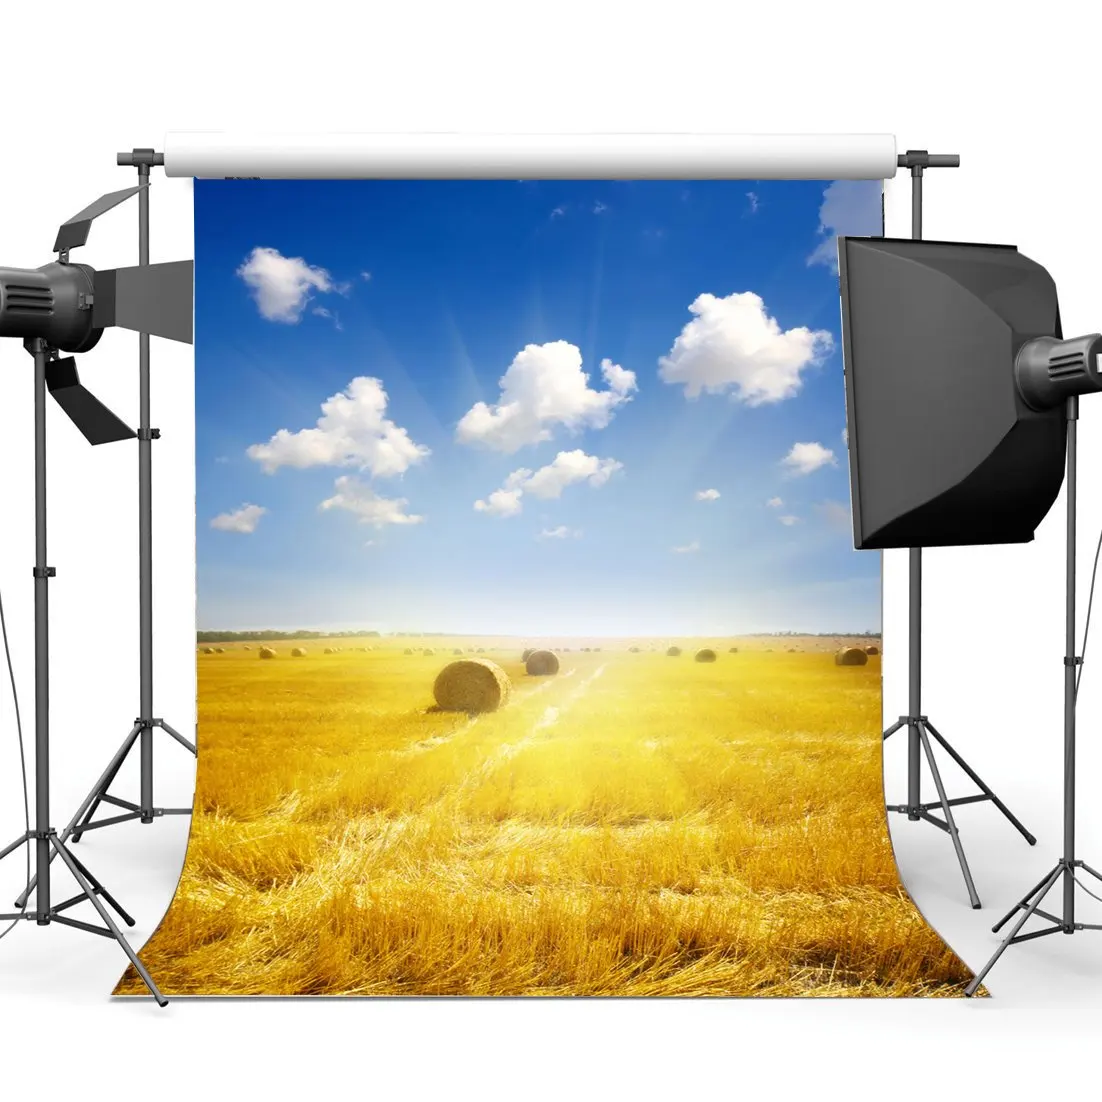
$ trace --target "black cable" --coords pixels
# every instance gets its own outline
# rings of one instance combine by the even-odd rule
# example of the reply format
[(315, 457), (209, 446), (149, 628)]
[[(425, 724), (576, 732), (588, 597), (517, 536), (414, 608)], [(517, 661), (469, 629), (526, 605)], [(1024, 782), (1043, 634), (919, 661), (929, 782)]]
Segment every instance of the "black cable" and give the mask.
[[(29, 884), (31, 879), (31, 867), (29, 837), (31, 832), (30, 827), (29, 796), (25, 749), (16, 681), (12, 661), (2, 599), (0, 594), (0, 627), (13, 700), (19, 751), (24, 809), (27, 839), (25, 843), (26, 861), (26, 876), (25, 883)], [(0, 934), (0, 939), (7, 936), (20, 920), (16, 918), (11, 920), (9, 924)]]
[(1080, 652), (1080, 664), (1076, 675), (1074, 699), (1077, 700), (1080, 680), (1081, 680), (1089, 631), (1092, 608), (1100, 554), (1102, 550), (1102, 531), (1100, 531), (1098, 543), (1094, 559), (1084, 632), (1083, 643)]

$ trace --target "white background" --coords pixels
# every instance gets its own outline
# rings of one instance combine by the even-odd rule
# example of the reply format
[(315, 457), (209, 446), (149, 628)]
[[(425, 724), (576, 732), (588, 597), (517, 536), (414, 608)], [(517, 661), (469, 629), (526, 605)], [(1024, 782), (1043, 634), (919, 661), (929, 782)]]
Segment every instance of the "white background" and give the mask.
[[(433, 3), (288, 5), (55, 3), (6, 5), (0, 15), (0, 263), (31, 268), (47, 261), (57, 225), (99, 194), (132, 182), (113, 154), (179, 129), (892, 132), (907, 146), (962, 154), (962, 168), (928, 175), (926, 236), (1016, 244), (1055, 276), (1067, 335), (1102, 329), (1098, 18), (1084, 2), (972, 7), (959, 2), (794, 4)], [(60, 928), (24, 925), (0, 944), (0, 1082), (15, 1096), (40, 1072), (52, 1088), (87, 1085), (90, 1098), (151, 1091), (162, 1097), (285, 1097), (306, 1091), (547, 1097), (664, 1097), (767, 1090), (770, 1096), (881, 1097), (890, 1092), (1002, 1090), (1006, 1097), (1083, 1080), (1102, 1018), (1102, 935), (1056, 936), (1011, 949), (990, 979), (995, 998), (979, 1001), (232, 1002), (114, 1003), (106, 997), (124, 962), (110, 942)], [(985, 910), (969, 910), (948, 839), (927, 824), (892, 823), (903, 878), (928, 917), (973, 967), (995, 946), (988, 925), (1056, 861), (1060, 846), (1063, 511), (1059, 502), (1030, 546), (938, 551), (927, 554), (925, 710), (1041, 839), (1031, 851), (988, 805), (964, 808), (959, 817)], [(50, 435), (55, 821), (62, 823), (128, 730), (137, 711), (136, 448), (123, 444), (91, 450), (56, 410), (50, 410)], [(156, 711), (184, 733), (193, 730), (193, 445), (191, 351), (155, 340), (156, 604)], [(0, 342), (0, 574), (29, 735), (31, 731), (31, 361), (15, 341)], [(113, 828), (82, 842), (85, 859), (137, 915), (136, 942), (148, 937), (168, 905), (183, 857), (185, 820)], [(1102, 815), (1093, 796), (1102, 784), (1102, 677), (1088, 660), (1081, 697), (1081, 856), (1102, 867)], [(126, 420), (137, 421), (136, 336), (112, 331), (80, 364), (85, 381)], [(885, 557), (885, 710), (889, 720), (905, 709), (905, 552)], [(1102, 516), (1102, 402), (1084, 400), (1082, 423), (1082, 594)], [(192, 256), (189, 183), (154, 176), (153, 260)], [(83, 257), (101, 267), (135, 262), (136, 208), (126, 206), (97, 222)], [(8, 695), (0, 691), (0, 821), (5, 839), (22, 831)], [(158, 746), (158, 799), (187, 802), (194, 763), (167, 737)], [(888, 235), (909, 234), (909, 179), (888, 184)], [(887, 752), (891, 798), (902, 799), (902, 740)], [(4, 902), (19, 882), (17, 858), (0, 868)]]

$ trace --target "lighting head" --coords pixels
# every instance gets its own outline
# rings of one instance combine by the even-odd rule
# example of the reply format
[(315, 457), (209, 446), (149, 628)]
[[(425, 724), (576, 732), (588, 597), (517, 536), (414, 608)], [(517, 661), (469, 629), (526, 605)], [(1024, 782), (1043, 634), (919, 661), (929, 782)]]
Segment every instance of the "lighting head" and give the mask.
[(104, 330), (94, 325), (93, 314), (95, 271), (87, 265), (53, 262), (36, 269), (0, 268), (0, 337), (42, 338), (53, 348), (72, 353), (86, 353), (97, 344)]
[(1017, 386), (1021, 397), (1032, 410), (1041, 411), (1059, 408), (1068, 398), (1102, 390), (1102, 335), (1093, 334), (1061, 341), (1053, 337), (1039, 337), (1025, 343), (1018, 351), (1014, 367)]

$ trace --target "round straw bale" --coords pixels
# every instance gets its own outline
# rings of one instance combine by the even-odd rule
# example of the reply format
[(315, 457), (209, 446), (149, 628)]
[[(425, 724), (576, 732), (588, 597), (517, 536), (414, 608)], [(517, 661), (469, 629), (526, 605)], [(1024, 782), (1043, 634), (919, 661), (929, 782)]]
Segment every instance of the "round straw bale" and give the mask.
[(481, 654), (485, 652), (485, 648), (481, 647), (477, 648), (477, 653)]
[(554, 652), (547, 650), (533, 650), (526, 661), (526, 671), (529, 675), (538, 676), (545, 676), (557, 674), (560, 664), (558, 657)]
[(404, 651), (405, 656), (406, 655), (413, 655), (414, 653), (413, 649), (407, 647)]
[(259, 649), (258, 654), (261, 659), (272, 659), (276, 657), (276, 653), (275, 649), (267, 646), (263, 646)]
[(251, 647), (247, 645), (244, 645), (242, 649), (246, 651), (250, 651)]
[(867, 655), (874, 656), (880, 654), (878, 645), (869, 645), (864, 648)]
[(331, 647), (326, 647), (323, 651), (324, 654), (332, 654), (336, 653), (336, 649)]
[(640, 653), (641, 648), (637, 646), (630, 646), (629, 649), (629, 653)]
[(423, 656), (433, 656), (435, 653), (434, 649), (430, 648), (425, 648), (422, 652)]
[(676, 657), (681, 655), (682, 651), (680, 647), (676, 646), (671, 646), (667, 649), (666, 654), (667, 656)]
[(307, 652), (305, 648), (301, 647), (296, 647), (291, 650), (291, 657), (302, 657), (306, 656)]
[(864, 650), (856, 647), (843, 647), (835, 653), (835, 665), (858, 666), (867, 664), (868, 656)]
[(527, 662), (529, 658), (534, 652), (535, 648), (525, 648), (522, 653), (521, 660), (523, 662)]
[(717, 654), (713, 649), (705, 648), (697, 651), (694, 656), (694, 660), (698, 662), (715, 662), (717, 659)]
[(201, 648), (201, 653), (205, 655), (214, 654), (214, 649), (210, 646)]
[(437, 705), (441, 710), (474, 713), (495, 711), (507, 703), (511, 690), (511, 683), (505, 672), (491, 660), (474, 658), (451, 662), (440, 672), (435, 681), (433, 691)]
[(730, 647), (729, 649), (729, 653), (738, 653), (739, 649), (736, 645), (735, 647)]
[(455, 647), (457, 648), (453, 648), (453, 655), (462, 655), (463, 653), (462, 648)]
[(215, 653), (225, 653), (225, 648), (221, 647), (216, 647), (215, 649)]

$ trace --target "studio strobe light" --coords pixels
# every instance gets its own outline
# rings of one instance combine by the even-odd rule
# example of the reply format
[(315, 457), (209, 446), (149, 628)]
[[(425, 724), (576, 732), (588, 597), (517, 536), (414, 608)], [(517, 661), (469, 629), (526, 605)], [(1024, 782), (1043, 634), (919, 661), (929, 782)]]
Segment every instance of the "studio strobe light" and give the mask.
[[(993, 927), (994, 933), (1018, 916), (992, 957), (965, 990), (971, 996), (1008, 945), (1057, 933), (1069, 934), (1102, 926), (1075, 920), (1075, 892), (1080, 871), (1102, 881), (1102, 874), (1075, 856), (1075, 759), (1077, 682), (1082, 658), (1077, 652), (1075, 589), (1078, 402), (1081, 396), (1102, 390), (1102, 335), (1063, 339), (1055, 285), (1047, 271), (1009, 246), (874, 239), (839, 238), (854, 543), (857, 548), (1026, 542), (1054, 503), (1066, 470), (1067, 485), (1064, 684), (1064, 853), (1052, 870)], [(948, 747), (926, 720), (918, 722), (919, 741), (937, 778), (929, 736)], [(1040, 904), (1058, 883), (1063, 890), (1060, 913), (1044, 910)], [(972, 800), (948, 801), (938, 778), (939, 796), (960, 854), (949, 805)], [(1047, 925), (1022, 933), (1024, 924), (1036, 915)]]
[[(128, 926), (135, 922), (67, 846), (67, 841), (92, 801), (91, 796), (61, 836), (52, 825), (50, 805), (49, 648), (48, 582), (56, 573), (47, 560), (46, 400), (49, 393), (93, 446), (136, 437), (147, 443), (148, 334), (188, 343), (192, 341), (192, 261), (149, 265), (145, 232), (139, 266), (102, 271), (70, 261), (70, 250), (85, 244), (93, 220), (133, 196), (139, 195), (143, 231), (147, 230), (147, 183), (104, 196), (61, 226), (54, 245), (57, 259), (36, 269), (0, 267), (0, 336), (21, 339), (34, 360), (35, 522), (35, 827), (0, 851), (0, 860), (30, 843), (34, 845), (36, 874), (16, 905), (22, 909), (0, 920), (29, 919), (41, 926), (59, 923), (115, 939), (160, 1005), (166, 1001), (110, 914), (113, 909)], [(135, 433), (81, 384), (73, 358), (60, 358), (59, 352), (91, 352), (108, 326), (130, 329), (141, 333), (143, 426)], [(51, 893), (51, 862), (56, 855), (67, 866), (79, 888), (77, 895), (55, 903)], [(91, 904), (103, 922), (101, 927), (63, 913), (84, 901)], [(118, 762), (141, 731), (137, 724)], [(141, 809), (135, 807), (125, 818), (141, 816)], [(146, 175), (150, 161), (143, 157)]]

